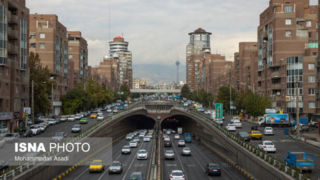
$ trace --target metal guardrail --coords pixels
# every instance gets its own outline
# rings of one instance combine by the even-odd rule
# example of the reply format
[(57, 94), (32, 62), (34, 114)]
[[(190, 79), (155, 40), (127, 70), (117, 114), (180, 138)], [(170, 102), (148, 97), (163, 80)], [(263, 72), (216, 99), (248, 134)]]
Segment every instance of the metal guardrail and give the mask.
[(298, 180), (311, 180), (311, 178), (307, 175), (302, 173), (302, 170), (297, 168), (287, 166), (285, 162), (274, 157), (268, 154), (264, 151), (253, 145), (244, 141), (232, 133), (230, 132), (225, 128), (215, 122), (206, 116), (200, 113), (193, 111), (188, 110), (184, 108), (174, 108), (174, 109), (186, 112), (191, 114), (200, 118), (205, 121), (214, 126), (218, 129), (224, 134), (235, 142), (254, 154), (258, 157), (263, 160), (277, 169)]

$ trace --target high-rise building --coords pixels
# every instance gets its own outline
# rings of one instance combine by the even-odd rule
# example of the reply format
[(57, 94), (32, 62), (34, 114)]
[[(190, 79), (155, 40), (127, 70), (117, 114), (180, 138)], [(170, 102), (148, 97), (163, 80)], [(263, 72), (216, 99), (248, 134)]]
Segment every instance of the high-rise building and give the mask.
[(47, 14), (30, 14), (29, 18), (30, 24), (29, 23), (30, 34), (29, 43), (30, 51), (40, 54), (39, 55), (42, 66), (47, 67), (52, 74), (58, 84), (54, 90), (54, 100), (53, 105), (55, 114), (60, 114), (62, 104), (59, 98), (66, 93), (68, 89), (68, 82), (69, 78), (68, 71), (69, 66), (68, 63), (68, 43), (67, 30), (65, 26), (59, 22), (57, 15)]
[(8, 131), (13, 132), (14, 128), (19, 126), (19, 123), (22, 123), (22, 115), (24, 107), (30, 107), (29, 102), (29, 78), (28, 55), (28, 36), (29, 10), (26, 6), (25, 0), (2, 0), (0, 3), (0, 72), (0, 134), (6, 133)]
[(203, 29), (202, 28), (198, 28), (193, 32), (189, 33), (190, 39), (189, 43), (186, 48), (186, 64), (187, 72), (186, 70), (187, 76), (187, 83), (190, 88), (192, 91), (197, 90), (203, 88), (206, 80), (205, 73), (204, 57), (204, 53), (210, 53), (210, 37), (211, 33), (207, 32)]
[(117, 59), (119, 65), (118, 70), (118, 78), (117, 76), (118, 83), (118, 87), (125, 84), (129, 86), (129, 88), (132, 88), (132, 54), (128, 49), (128, 42), (124, 41), (124, 38), (120, 36), (116, 36), (113, 40), (114, 41), (109, 42), (110, 50), (110, 57), (116, 59)]
[(108, 89), (117, 90), (118, 88), (118, 80), (117, 82), (118, 75), (118, 71), (119, 67), (118, 60), (114, 58), (104, 58), (104, 59), (99, 65), (94, 68), (95, 72), (102, 78), (100, 78), (103, 82), (100, 83), (104, 83)]
[(147, 81), (143, 79), (138, 78), (134, 78), (136, 79), (133, 79), (133, 89), (143, 89), (147, 87)]
[[(88, 79), (88, 48), (87, 41), (82, 37), (81, 32), (77, 31), (68, 31), (68, 57), (69, 61), (73, 59), (74, 65), (74, 82), (86, 82)], [(71, 78), (70, 81), (72, 80)]]
[(319, 104), (317, 103), (318, 89), (316, 80), (317, 74), (318, 39), (317, 35), (318, 11), (318, 6), (311, 6), (309, 0), (270, 0), (269, 6), (265, 11), (260, 14), (260, 23), (258, 29), (258, 64), (257, 91), (264, 95), (271, 97), (272, 106), (283, 110), (288, 113), (296, 113), (296, 96), (299, 96), (300, 113), (307, 115), (311, 115), (319, 110)]

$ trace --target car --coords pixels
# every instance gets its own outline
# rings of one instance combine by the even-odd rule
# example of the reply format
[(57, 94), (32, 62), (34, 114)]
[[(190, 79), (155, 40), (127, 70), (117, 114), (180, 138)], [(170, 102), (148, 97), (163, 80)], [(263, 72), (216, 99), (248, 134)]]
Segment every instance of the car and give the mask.
[(129, 175), (129, 180), (144, 180), (143, 177), (142, 172), (134, 172), (132, 173), (131, 173), (130, 177)]
[(316, 127), (317, 128), (319, 123), (315, 121), (311, 120), (309, 123), (309, 126), (312, 127)]
[(30, 129), (26, 129), (23, 133), (22, 136), (25, 137), (32, 137), (33, 135), (32, 131)]
[[(309, 131), (309, 126), (305, 124), (300, 124), (300, 131), (303, 131), (301, 132), (306, 131), (306, 132)], [(296, 126), (294, 126), (295, 131), (297, 128), (297, 124)]]
[(45, 131), (47, 127), (44, 123), (41, 123), (37, 125), (40, 130), (40, 132), (44, 132)]
[(39, 127), (37, 126), (39, 125), (31, 125), (30, 127), (30, 131), (31, 130), (33, 135), (36, 135), (40, 134), (40, 130), (41, 131)]
[(232, 123), (236, 128), (242, 128), (242, 123), (240, 121), (236, 121)]
[(144, 137), (146, 137), (152, 139), (152, 135), (150, 134), (149, 134)]
[(147, 160), (148, 156), (148, 152), (144, 149), (140, 149), (137, 153), (137, 159), (139, 160), (143, 160), (141, 159), (146, 160)]
[(47, 120), (49, 126), (50, 125), (54, 125), (58, 122), (54, 119), (51, 119), (51, 118)]
[(79, 124), (74, 124), (71, 131), (74, 133), (79, 133), (81, 130), (81, 125)]
[(164, 141), (164, 147), (171, 147), (172, 145), (171, 141)]
[(145, 134), (144, 133), (140, 133), (139, 136), (139, 138), (144, 138)]
[(112, 109), (107, 109), (107, 113), (112, 113)]
[(103, 120), (104, 118), (104, 116), (99, 115), (97, 118), (97, 120)]
[(11, 142), (17, 140), (19, 138), (19, 134), (17, 133), (6, 133), (3, 138), (5, 142)]
[(98, 112), (98, 116), (103, 116), (103, 113), (102, 112)]
[(95, 160), (91, 161), (91, 162), (89, 166), (89, 171), (90, 173), (95, 172), (103, 172), (105, 167), (102, 161), (103, 160)]
[(215, 122), (220, 125), (223, 125), (223, 120), (219, 119), (218, 118)]
[(256, 130), (251, 130), (249, 134), (250, 138), (253, 139), (260, 139), (261, 141), (262, 137), (262, 133), (260, 131)]
[(131, 154), (131, 150), (129, 145), (126, 145), (122, 147), (121, 153), (124, 154)]
[(178, 134), (177, 133), (174, 137), (174, 139), (180, 139), (180, 135)]
[(121, 162), (117, 161), (113, 161), (111, 165), (109, 166), (108, 170), (109, 174), (117, 173), (120, 174), (122, 173), (123, 169)]
[(185, 177), (182, 171), (180, 170), (172, 170), (172, 171), (169, 176), (169, 179), (172, 180), (185, 180)]
[(230, 131), (236, 131), (236, 126), (233, 124), (228, 124), (226, 127), (227, 130)]
[(97, 114), (94, 113), (90, 115), (91, 120), (92, 119), (96, 119), (97, 118)]
[(67, 116), (62, 116), (60, 117), (60, 121), (64, 122), (62, 121), (67, 121), (68, 120)]
[(81, 118), (79, 122), (81, 124), (87, 124), (88, 123), (88, 119), (86, 118)]
[(242, 132), (238, 132), (237, 135), (239, 138), (245, 141), (250, 141), (250, 137), (248, 133), (244, 131), (240, 131)]
[(166, 159), (175, 159), (175, 155), (173, 150), (165, 150), (164, 157)]
[(185, 156), (191, 156), (191, 149), (188, 147), (184, 147), (182, 150), (182, 155)]
[(138, 145), (138, 143), (133, 141), (131, 141), (130, 143), (129, 141), (129, 146), (132, 147), (137, 147)]
[(118, 109), (114, 109), (113, 112), (113, 113), (117, 113), (118, 111)]
[(264, 140), (266, 141), (262, 141), (262, 144), (258, 144), (258, 147), (263, 150), (267, 152), (271, 152), (275, 153), (276, 152), (276, 148), (272, 141), (268, 140)]
[(138, 138), (134, 138), (133, 141), (136, 142), (140, 142), (140, 139)]
[(60, 141), (64, 139), (65, 136), (66, 138), (66, 134), (63, 132), (56, 132), (52, 138), (54, 141)]
[(264, 131), (264, 135), (274, 135), (273, 128), (271, 127), (265, 127)]
[(82, 117), (82, 115), (80, 114), (76, 114), (75, 116), (75, 120), (80, 120)]
[(144, 137), (143, 140), (145, 142), (150, 142), (152, 140), (148, 137)]
[(165, 141), (170, 141), (170, 137), (168, 136), (164, 136), (163, 139)]
[(68, 117), (68, 121), (75, 121), (75, 117), (76, 116), (72, 115)]
[(183, 140), (179, 140), (178, 143), (178, 147), (184, 147), (185, 145), (185, 141)]
[(171, 134), (171, 130), (169, 128), (167, 131), (166, 129), (166, 134), (169, 135)]
[(221, 169), (219, 164), (213, 163), (208, 163), (206, 166), (206, 173), (209, 175), (221, 176)]

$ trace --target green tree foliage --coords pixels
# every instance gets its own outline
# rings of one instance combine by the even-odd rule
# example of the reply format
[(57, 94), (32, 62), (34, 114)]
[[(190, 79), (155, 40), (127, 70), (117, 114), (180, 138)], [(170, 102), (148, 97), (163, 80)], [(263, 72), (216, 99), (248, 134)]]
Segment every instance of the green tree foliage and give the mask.
[(265, 97), (255, 93), (250, 93), (246, 95), (244, 99), (245, 111), (245, 112), (254, 117), (256, 117), (264, 114), (266, 108), (270, 107), (271, 105), (270, 99), (267, 97)]
[(127, 100), (127, 98), (130, 94), (130, 89), (128, 85), (127, 84), (123, 84), (122, 86), (121, 84), (119, 91), (118, 90), (117, 95), (118, 99), (121, 99), (123, 101)]
[(186, 84), (185, 83), (181, 89), (181, 96), (184, 98), (188, 98), (189, 100), (191, 92), (189, 86)]
[(196, 91), (192, 93), (191, 98), (193, 100), (200, 103), (205, 106), (207, 107), (212, 105), (213, 99), (213, 97), (211, 93), (207, 93), (204, 89), (199, 90), (201, 91)]
[[(51, 98), (50, 100), (51, 94), (51, 87), (56, 85), (55, 81), (49, 79), (51, 75), (47, 67), (42, 67), (40, 61), (39, 55), (32, 52), (29, 55), (30, 78), (30, 88), (33, 80), (34, 84), (34, 113), (37, 114), (41, 113), (42, 114), (46, 114), (51, 113), (52, 109)], [(32, 96), (31, 92), (32, 93), (30, 90), (30, 97), (33, 97)], [(32, 99), (30, 98), (30, 105), (31, 103)]]
[[(221, 88), (220, 86), (218, 93), (216, 101), (216, 103), (223, 103), (223, 107), (225, 111), (229, 112), (230, 110), (230, 88), (227, 86), (222, 86)], [(235, 102), (236, 96), (237, 96), (235, 91), (232, 87), (231, 89), (231, 99), (234, 103)]]

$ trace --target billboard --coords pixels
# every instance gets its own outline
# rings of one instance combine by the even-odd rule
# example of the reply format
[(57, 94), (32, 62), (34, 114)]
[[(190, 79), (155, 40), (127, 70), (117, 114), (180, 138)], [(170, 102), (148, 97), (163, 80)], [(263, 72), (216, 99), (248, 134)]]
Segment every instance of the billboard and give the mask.
[(288, 114), (267, 114), (265, 115), (266, 119), (266, 124), (285, 124), (289, 122), (289, 119)]
[(221, 103), (216, 103), (215, 106), (215, 116), (216, 114), (215, 118), (218, 119), (222, 119), (223, 117), (223, 104)]

